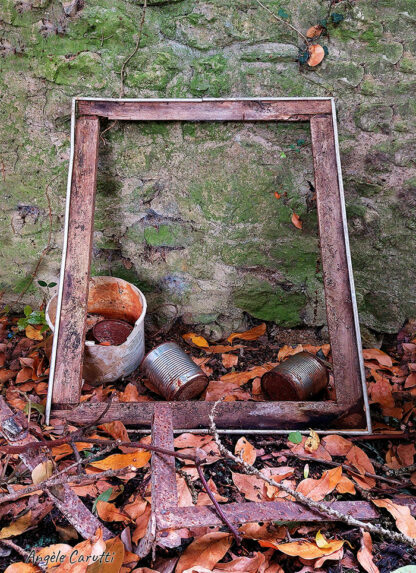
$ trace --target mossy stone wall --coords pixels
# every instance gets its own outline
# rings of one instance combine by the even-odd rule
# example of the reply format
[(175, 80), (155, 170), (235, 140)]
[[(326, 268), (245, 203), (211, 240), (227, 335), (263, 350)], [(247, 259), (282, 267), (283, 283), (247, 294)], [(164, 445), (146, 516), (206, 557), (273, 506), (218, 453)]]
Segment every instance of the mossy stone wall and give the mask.
[[(245, 313), (286, 326), (323, 326), (325, 319), (309, 131), (304, 125), (261, 124), (124, 123), (115, 125), (103, 135), (100, 151), (93, 272), (124, 277), (143, 288), (153, 309), (164, 315), (178, 311), (187, 321), (203, 323), (216, 336), (241, 325)], [(328, 55), (318, 67), (301, 66), (297, 60), (301, 40), (286, 26), (275, 21), (254, 0), (148, 1), (148, 5), (140, 48), (126, 67), (125, 97), (335, 96), (337, 103), (341, 151), (354, 271), (361, 322), (365, 332), (396, 332), (407, 318), (416, 316), (415, 267), (416, 238), (415, 105), (416, 75), (416, 4), (414, 0), (364, 0), (338, 3), (335, 10), (345, 17), (320, 41), (328, 47)], [(37, 278), (48, 281), (57, 279), (60, 261), (69, 141), (71, 98), (76, 95), (118, 97), (122, 63), (135, 47), (141, 15), (140, 3), (131, 1), (91, 0), (64, 3), (48, 0), (0, 0), (3, 33), (1, 38), (0, 197), (0, 290), (13, 302), (27, 285), (31, 273), (47, 243), (52, 221), (51, 247), (42, 261)], [(285, 10), (291, 23), (304, 32), (327, 15), (327, 0), (264, 0), (273, 11)], [(43, 294), (35, 281), (20, 302), (39, 302)], [(290, 222), (294, 211), (302, 218), (302, 231)]]

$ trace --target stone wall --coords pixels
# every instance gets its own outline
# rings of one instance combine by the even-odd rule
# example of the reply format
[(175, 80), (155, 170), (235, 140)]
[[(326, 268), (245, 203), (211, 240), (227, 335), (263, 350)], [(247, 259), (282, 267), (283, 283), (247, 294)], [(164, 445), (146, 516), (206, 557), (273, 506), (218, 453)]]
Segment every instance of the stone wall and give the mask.
[[(93, 273), (121, 276), (143, 288), (152, 307), (165, 316), (177, 309), (187, 321), (206, 324), (214, 336), (239, 326), (245, 313), (286, 326), (322, 326), (325, 322), (309, 130), (302, 124), (121, 124), (114, 125), (101, 138)], [(415, 0), (365, 0), (338, 3), (334, 10), (345, 17), (341, 22), (328, 24), (328, 35), (319, 40), (329, 51), (322, 64), (313, 69), (296, 61), (301, 40), (290, 28), (276, 21), (253, 0), (149, 1), (140, 48), (126, 68), (125, 97), (335, 96), (337, 100), (340, 140), (353, 262), (361, 321), (365, 332), (396, 332), (407, 318), (416, 316), (415, 276), (416, 226), (415, 212), (416, 6)], [(121, 65), (136, 44), (142, 6), (133, 1), (89, 0), (62, 4), (48, 0), (0, 0), (4, 32), (1, 41), (1, 139), (0, 288), (12, 302), (27, 285), (30, 275), (47, 243), (52, 221), (51, 247), (40, 265), (37, 280), (57, 280), (59, 267), (68, 158), (71, 96), (119, 96)], [(327, 16), (328, 1), (310, 0), (265, 0), (266, 4), (303, 32)], [(36, 303), (45, 295), (35, 281), (20, 301)], [(290, 222), (294, 211), (302, 218), (302, 231)]]

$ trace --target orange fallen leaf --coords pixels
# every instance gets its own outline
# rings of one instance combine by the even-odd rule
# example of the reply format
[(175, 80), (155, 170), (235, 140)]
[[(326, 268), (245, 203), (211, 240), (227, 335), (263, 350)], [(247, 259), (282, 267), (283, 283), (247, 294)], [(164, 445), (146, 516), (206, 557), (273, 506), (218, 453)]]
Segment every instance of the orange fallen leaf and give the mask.
[(416, 539), (416, 519), (411, 515), (410, 508), (404, 505), (397, 504), (388, 499), (377, 499), (372, 502), (378, 507), (385, 508), (393, 517), (395, 519), (396, 525), (400, 532), (412, 538)]
[(295, 469), (285, 466), (275, 468), (265, 468), (263, 471), (266, 475), (276, 481), (276, 488), (268, 484), (261, 479), (254, 475), (236, 473), (232, 473), (232, 478), (234, 483), (238, 489), (245, 497), (249, 501), (269, 501), (273, 500), (278, 492), (278, 482), (279, 482), (293, 475)]
[(351, 477), (364, 489), (370, 489), (374, 487), (376, 483), (375, 479), (371, 477), (365, 476), (365, 472), (374, 474), (375, 470), (374, 467), (366, 453), (357, 446), (354, 445), (349, 451), (346, 457), (346, 462), (355, 468), (362, 475), (358, 475), (355, 473), (351, 473)]
[(5, 570), (4, 573), (38, 573), (41, 571), (40, 570), (36, 565), (28, 563), (21, 562), (17, 562), (8, 566)]
[(136, 452), (125, 454), (113, 454), (102, 460), (91, 462), (90, 466), (103, 470), (114, 469), (120, 469), (129, 466), (133, 466), (136, 468), (144, 467), (149, 461), (151, 456), (150, 452), (141, 450), (137, 450)]
[(275, 190), (274, 195), (276, 199), (280, 199), (281, 198), (281, 194), (280, 194), (276, 191)]
[(292, 216), (291, 221), (294, 226), (299, 229), (302, 229), (302, 221), (301, 221), (299, 216), (295, 213), (293, 213)]
[(363, 349), (363, 356), (365, 360), (376, 360), (380, 365), (385, 366), (389, 368), (393, 366), (391, 357), (384, 352), (376, 348), (370, 349)]
[(262, 366), (257, 366), (248, 371), (236, 372), (232, 372), (223, 376), (219, 379), (224, 382), (230, 382), (241, 386), (253, 379), (257, 377), (261, 377), (264, 373), (272, 369), (276, 365), (274, 364), (268, 363)]
[(220, 345), (216, 345), (210, 346), (207, 348), (203, 348), (204, 351), (210, 354), (219, 354), (231, 352), (244, 347), (243, 345), (237, 345), (239, 344), (232, 346)]
[(343, 546), (344, 542), (343, 540), (332, 540), (327, 542), (327, 547), (321, 548), (315, 543), (302, 540), (283, 544), (269, 544), (266, 542), (260, 540), (259, 542), (261, 546), (273, 547), (290, 556), (300, 557), (304, 559), (313, 559), (321, 557), (324, 555), (328, 555), (338, 551)]
[(323, 438), (321, 443), (326, 450), (333, 456), (345, 456), (349, 451), (352, 448), (353, 444), (350, 440), (337, 435), (328, 435)]
[(241, 437), (237, 442), (235, 448), (235, 455), (239, 456), (246, 462), (251, 465), (253, 465), (256, 459), (256, 450), (252, 444), (244, 437)]
[(298, 345), (294, 348), (290, 346), (286, 345), (283, 346), (283, 347), (279, 349), (278, 356), (278, 360), (279, 362), (286, 358), (287, 356), (291, 356), (303, 351), (304, 350), (302, 345)]
[(314, 45), (309, 46), (309, 58), (307, 62), (309, 66), (313, 67), (319, 64), (323, 60), (325, 56), (325, 52), (322, 46), (318, 44), (314, 44)]
[(213, 440), (212, 436), (208, 435), (200, 435), (188, 433), (184, 433), (177, 436), (174, 440), (174, 446), (179, 449), (186, 448), (201, 448)]
[(322, 501), (325, 497), (327, 495), (333, 491), (339, 483), (342, 477), (342, 468), (340, 465), (339, 467), (328, 470), (323, 473), (322, 477), (318, 479), (308, 478), (301, 481), (295, 490), (315, 501)]
[(99, 559), (87, 567), (87, 573), (117, 573), (122, 570), (122, 567), (126, 551), (123, 543), (119, 537), (115, 537), (105, 542), (105, 554), (109, 555), (111, 559)]
[(32, 513), (29, 509), (29, 511), (14, 521), (8, 526), (3, 527), (0, 531), (0, 539), (5, 539), (19, 535), (23, 533), (27, 529), (31, 526), (32, 522)]
[(306, 35), (309, 38), (314, 38), (319, 37), (324, 29), (320, 24), (318, 24), (313, 26), (312, 26), (307, 30)]
[[(211, 477), (208, 481), (208, 484), (214, 497), (219, 503), (223, 503), (228, 501), (228, 498), (223, 496), (219, 493), (214, 481), (213, 481)], [(197, 505), (212, 505), (212, 502), (208, 495), (204, 492), (198, 493)]]
[(0, 383), (4, 383), (13, 378), (17, 375), (17, 372), (13, 370), (5, 369), (0, 369)]
[(25, 331), (26, 337), (32, 340), (41, 341), (43, 340), (43, 337), (39, 329), (38, 329), (31, 325), (28, 325), (25, 329)]
[(239, 358), (237, 355), (231, 354), (223, 354), (222, 357), (222, 363), (225, 368), (231, 368), (237, 365), (238, 363)]
[(372, 552), (372, 541), (370, 533), (366, 531), (362, 531), (361, 547), (357, 554), (357, 559), (360, 564), (367, 573), (379, 573), (378, 567), (374, 564)]
[(122, 522), (129, 523), (131, 518), (124, 513), (113, 504), (111, 503), (99, 500), (96, 504), (96, 508), (98, 516), (104, 521), (111, 522)]
[(341, 494), (350, 493), (348, 494), (355, 495), (356, 491), (354, 484), (347, 476), (343, 475), (342, 476), (339, 482), (336, 487), (337, 492)]
[[(52, 448), (52, 453), (56, 460), (58, 461), (69, 455), (73, 454), (73, 448), (68, 444), (63, 444)], [(78, 451), (82, 451), (93, 448), (93, 444), (85, 442), (76, 442), (75, 444), (78, 450)]]
[(182, 335), (182, 337), (188, 344), (192, 344), (198, 347), (205, 347), (205, 348), (209, 347), (209, 344), (204, 337), (203, 337), (191, 332), (186, 334)]
[(20, 384), (32, 379), (32, 368), (30, 367), (24, 367), (19, 371), (15, 380), (17, 384)]
[(266, 330), (266, 325), (267, 324), (263, 323), (247, 331), (240, 333), (236, 332), (231, 334), (227, 339), (227, 342), (231, 343), (235, 338), (248, 341), (257, 339), (261, 336), (265, 334)]
[(230, 548), (232, 541), (231, 535), (224, 532), (213, 532), (205, 535), (193, 541), (185, 550), (178, 562), (175, 571), (177, 573), (182, 573), (186, 570), (192, 567), (196, 567), (200, 565), (210, 570), (223, 558)]

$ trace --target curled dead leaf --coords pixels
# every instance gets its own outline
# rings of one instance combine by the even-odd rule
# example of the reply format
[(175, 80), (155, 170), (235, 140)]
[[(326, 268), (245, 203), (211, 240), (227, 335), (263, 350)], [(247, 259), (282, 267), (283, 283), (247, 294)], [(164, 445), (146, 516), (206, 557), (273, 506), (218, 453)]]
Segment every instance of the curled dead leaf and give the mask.
[(235, 448), (235, 455), (239, 456), (246, 462), (251, 465), (253, 465), (256, 459), (256, 450), (252, 444), (244, 437), (241, 437), (237, 442)]
[(192, 344), (198, 347), (207, 348), (209, 347), (209, 344), (204, 337), (203, 337), (191, 332), (186, 334), (182, 335), (182, 337), (188, 344)]
[(236, 332), (231, 334), (227, 339), (227, 342), (231, 343), (235, 339), (239, 339), (248, 341), (257, 339), (261, 336), (265, 334), (266, 330), (266, 325), (267, 324), (263, 323), (247, 331), (240, 333)]
[(321, 63), (325, 56), (325, 52), (323, 47), (321, 45), (317, 44), (312, 44), (314, 45), (309, 46), (308, 50), (309, 52), (309, 58), (307, 62), (310, 67), (312, 67), (316, 66), (320, 63)]
[(307, 30), (306, 35), (309, 38), (314, 38), (319, 37), (322, 33), (324, 29), (322, 25), (318, 24), (313, 26), (312, 26)]
[(362, 530), (361, 547), (357, 554), (357, 559), (360, 564), (364, 570), (368, 573), (379, 573), (378, 567), (374, 564), (372, 552), (372, 542), (370, 533)]
[(398, 530), (402, 533), (412, 538), (416, 539), (416, 519), (411, 515), (410, 508), (404, 505), (399, 505), (388, 499), (373, 500), (373, 502), (376, 506), (384, 508), (392, 515), (395, 520)]
[(344, 542), (343, 540), (332, 540), (327, 542), (326, 547), (320, 547), (315, 543), (302, 540), (283, 544), (276, 544), (259, 540), (261, 546), (273, 547), (290, 556), (300, 557), (304, 559), (313, 559), (321, 557), (324, 555), (328, 555), (338, 551), (343, 546)]
[(120, 469), (129, 466), (133, 466), (136, 468), (144, 467), (149, 461), (151, 456), (150, 452), (141, 450), (137, 450), (136, 452), (125, 454), (113, 454), (102, 460), (91, 462), (91, 466), (102, 470), (115, 469)]
[(40, 331), (40, 330), (31, 325), (28, 325), (25, 329), (25, 331), (26, 337), (32, 340), (41, 341), (43, 340), (43, 336)]
[(48, 461), (42, 462), (35, 467), (32, 471), (32, 480), (35, 485), (51, 477), (53, 473), (53, 462), (50, 460), (46, 460)]
[(292, 216), (291, 221), (294, 226), (299, 229), (302, 229), (302, 222), (300, 219), (299, 215), (298, 215), (295, 213), (293, 213)]

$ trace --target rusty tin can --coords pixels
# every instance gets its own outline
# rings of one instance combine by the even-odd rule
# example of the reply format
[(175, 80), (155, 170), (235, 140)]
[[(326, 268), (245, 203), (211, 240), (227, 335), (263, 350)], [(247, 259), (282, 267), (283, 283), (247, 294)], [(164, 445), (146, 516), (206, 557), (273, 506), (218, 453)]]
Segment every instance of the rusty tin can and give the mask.
[(208, 384), (208, 379), (200, 367), (196, 365), (188, 355), (174, 342), (168, 342), (160, 345), (147, 354), (143, 361), (141, 366), (150, 381), (163, 397), (170, 401), (188, 400), (201, 394)]
[(328, 382), (328, 369), (319, 358), (308, 352), (301, 352), (292, 356), (262, 376), (261, 383), (263, 391), (270, 399), (278, 401), (300, 401), (309, 400), (315, 396), (327, 386)]

